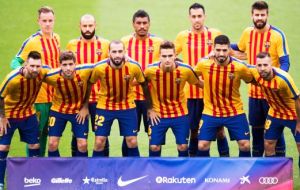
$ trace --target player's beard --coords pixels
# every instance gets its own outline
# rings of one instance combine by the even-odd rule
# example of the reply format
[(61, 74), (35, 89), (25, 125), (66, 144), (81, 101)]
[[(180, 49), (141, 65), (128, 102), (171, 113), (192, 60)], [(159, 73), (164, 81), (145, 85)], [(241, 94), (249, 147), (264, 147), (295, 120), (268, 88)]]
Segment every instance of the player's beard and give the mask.
[(216, 60), (221, 64), (225, 63), (228, 57), (224, 56), (218, 56), (217, 58), (216, 56)]
[(144, 37), (147, 36), (148, 32), (148, 31), (144, 29), (139, 29), (141, 30), (137, 31), (137, 35), (140, 37)]
[(110, 56), (110, 61), (116, 66), (118, 67), (119, 66), (124, 62), (125, 62), (125, 57), (119, 58), (114, 58), (114, 59), (111, 57)]
[(267, 72), (268, 71), (263, 71), (259, 73), (262, 78), (266, 80), (269, 79), (272, 73), (271, 71)]
[(84, 33), (85, 32), (81, 31), (81, 34), (84, 39), (88, 40), (92, 39), (95, 35), (95, 30), (94, 30), (91, 32), (88, 31)]
[(253, 23), (255, 27), (255, 28), (259, 29), (263, 29), (266, 25), (267, 23), (267, 19), (266, 21), (260, 20), (254, 21), (253, 19)]

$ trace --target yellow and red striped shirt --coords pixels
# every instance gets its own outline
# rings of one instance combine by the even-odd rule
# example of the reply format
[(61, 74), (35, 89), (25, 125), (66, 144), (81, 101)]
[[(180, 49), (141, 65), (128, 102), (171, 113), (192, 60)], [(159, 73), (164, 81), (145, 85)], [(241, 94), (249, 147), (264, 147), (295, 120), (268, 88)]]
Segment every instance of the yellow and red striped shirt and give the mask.
[[(41, 54), (42, 58), (42, 63), (51, 67), (52, 68), (57, 68), (59, 64), (60, 44), (60, 37), (55, 33), (54, 32), (51, 38), (45, 38), (41, 32), (42, 31), (38, 31), (23, 42), (22, 46), (17, 55), (17, 57), (19, 57), (24, 60), (26, 60), (28, 55), (30, 51), (37, 51)], [(36, 103), (44, 103), (51, 102), (54, 89), (48, 85), (47, 84), (43, 84), (41, 89), (36, 100)]]
[[(239, 43), (237, 44), (239, 49), (247, 54), (247, 60), (250, 65), (256, 65), (256, 55), (261, 52), (269, 52), (272, 60), (272, 65), (276, 67), (280, 67), (279, 58), (289, 54), (288, 45), (284, 34), (281, 30), (271, 25), (268, 31), (261, 33), (257, 32), (253, 27), (249, 27), (244, 30), (240, 39)], [(262, 93), (260, 87), (249, 83), (248, 93), (249, 97), (260, 99), (264, 98)]]
[[(132, 35), (126, 36), (121, 39), (121, 40), (125, 45), (126, 50), (129, 57), (136, 61), (140, 64), (143, 71), (144, 71), (146, 67), (150, 64), (158, 61), (159, 59), (159, 49), (160, 45), (163, 40), (151, 34), (148, 34), (148, 36), (146, 39), (142, 40), (137, 39), (133, 33)], [(136, 100), (145, 100), (142, 89), (139, 85), (137, 85), (134, 90), (136, 95)]]
[(73, 79), (67, 79), (62, 76), (60, 68), (49, 71), (44, 80), (44, 82), (54, 87), (55, 89), (53, 96), (53, 100), (51, 110), (61, 113), (68, 114), (73, 114), (78, 113), (83, 103), (87, 88), (87, 84), (91, 75), (94, 65), (90, 64), (84, 65), (77, 65), (75, 69), (75, 75)]
[[(204, 32), (198, 33), (193, 32), (189, 30), (187, 30), (183, 31), (178, 34), (175, 40), (176, 53), (177, 55), (181, 53), (182, 55), (183, 62), (188, 64), (193, 67), (197, 64), (200, 59), (206, 56), (210, 53), (213, 48), (213, 44), (215, 37), (221, 34), (221, 32), (215, 29), (211, 28), (205, 28)], [(203, 98), (203, 90), (194, 85), (186, 85), (185, 90), (188, 99), (189, 98), (194, 99)]]
[(198, 78), (190, 66), (185, 64), (176, 62), (176, 68), (171, 72), (164, 72), (160, 67), (160, 62), (149, 65), (145, 71), (145, 75), (146, 79), (150, 82), (150, 86), (151, 90), (150, 90), (153, 103), (153, 107), (154, 111), (158, 113), (161, 118), (172, 118), (182, 116), (188, 114), (187, 107), (187, 100), (183, 89), (186, 83), (187, 82), (191, 84), (195, 84), (199, 83)]
[(28, 117), (34, 114), (35, 112), (33, 105), (37, 97), (39, 91), (41, 87), (43, 79), (49, 70), (49, 66), (43, 66), (43, 67), (37, 78), (33, 79), (28, 79), (22, 75), (22, 68), (16, 69), (11, 72), (7, 75), (5, 79), (2, 83), (0, 89), (0, 94), (1, 98), (4, 98), (5, 108), (5, 116), (8, 118), (14, 118), (19, 119), (23, 118)]
[(203, 114), (205, 114), (217, 117), (225, 117), (234, 116), (239, 114), (244, 113), (242, 101), (240, 97), (239, 87), (242, 79), (246, 82), (250, 82), (253, 78), (246, 64), (230, 56), (230, 62), (226, 66), (222, 66), (216, 63), (215, 63), (214, 59), (207, 59), (203, 58), (195, 67), (195, 71), (198, 75), (202, 74), (204, 81), (204, 107)]
[(280, 69), (274, 67), (273, 70), (274, 76), (271, 81), (267, 81), (261, 78), (256, 68), (252, 67), (250, 70), (254, 78), (261, 87), (263, 94), (267, 101), (270, 107), (268, 114), (273, 117), (276, 118), (288, 120), (296, 120), (297, 118), (296, 110), (295, 105), (295, 99), (300, 95), (299, 91), (290, 75), (286, 72)]
[(97, 64), (92, 73), (90, 80), (91, 83), (96, 83), (99, 79), (101, 83), (100, 94), (97, 105), (97, 108), (101, 109), (112, 110), (124, 110), (128, 109), (135, 108), (134, 96), (133, 87), (131, 84), (134, 79), (139, 83), (145, 82), (144, 76), (140, 66), (137, 62), (131, 61), (126, 61), (123, 66), (119, 69), (115, 69), (110, 66), (110, 59), (105, 59)]
[[(81, 38), (71, 40), (67, 45), (67, 50), (69, 50), (73, 52), (76, 56), (76, 60), (77, 64), (84, 64), (91, 63), (93, 64), (98, 62), (104, 59), (108, 58), (109, 41), (103, 38), (96, 36), (96, 40), (86, 41)], [(89, 102), (96, 102), (100, 92), (100, 81), (98, 81), (96, 85), (92, 85), (91, 95), (90, 96)]]

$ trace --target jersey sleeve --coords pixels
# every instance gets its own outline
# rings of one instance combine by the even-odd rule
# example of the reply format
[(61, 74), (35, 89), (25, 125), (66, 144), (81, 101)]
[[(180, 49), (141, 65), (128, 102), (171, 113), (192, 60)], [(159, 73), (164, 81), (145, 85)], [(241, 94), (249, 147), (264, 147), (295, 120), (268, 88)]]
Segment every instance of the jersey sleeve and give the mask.
[(0, 96), (1, 98), (5, 98), (5, 97), (8, 93), (9, 78), (7, 76), (4, 81), (1, 83), (0, 90)]
[(96, 67), (92, 70), (91, 75), (89, 81), (89, 82), (94, 84), (95, 83), (100, 79), (101, 72), (99, 67), (100, 66)]
[(203, 71), (203, 65), (201, 59), (196, 65), (194, 68), (194, 72), (195, 72), (197, 76), (200, 76)]
[(28, 39), (24, 42), (23, 42), (22, 46), (19, 51), (17, 55), (15, 56), (20, 58), (24, 61), (26, 60), (29, 53), (31, 51), (34, 49), (34, 44), (33, 39), (32, 41), (30, 37), (29, 39)]
[(182, 46), (181, 41), (182, 43), (182, 36), (180, 32), (176, 37), (175, 42), (174, 40), (175, 50), (176, 55), (180, 54), (182, 51)]
[(253, 76), (250, 70), (247, 66), (246, 63), (245, 65), (243, 64), (241, 64), (241, 70), (240, 74), (242, 79), (247, 83), (251, 82), (253, 80)]
[(295, 84), (294, 80), (292, 78), (288, 73), (287, 76), (283, 81), (281, 85), (283, 85), (283, 89), (284, 88), (289, 92), (289, 96), (294, 99), (297, 99), (298, 98), (300, 94), (299, 95), (299, 90)]
[(194, 69), (193, 71), (191, 67), (190, 70), (189, 68), (187, 74), (188, 76), (187, 80), (189, 84), (198, 84), (199, 82), (198, 76), (197, 75), (194, 71)]
[(138, 83), (142, 83), (145, 82), (145, 77), (141, 68), (139, 67), (141, 66), (135, 65), (133, 66), (134, 76)]
[(277, 38), (276, 43), (278, 57), (282, 57), (288, 55), (289, 55), (289, 53), (288, 44), (284, 33), (283, 32), (279, 33), (281, 34), (281, 36)]
[(239, 50), (243, 52), (247, 51), (246, 50), (247, 40), (247, 30), (244, 30), (242, 34), (238, 43), (237, 44)]

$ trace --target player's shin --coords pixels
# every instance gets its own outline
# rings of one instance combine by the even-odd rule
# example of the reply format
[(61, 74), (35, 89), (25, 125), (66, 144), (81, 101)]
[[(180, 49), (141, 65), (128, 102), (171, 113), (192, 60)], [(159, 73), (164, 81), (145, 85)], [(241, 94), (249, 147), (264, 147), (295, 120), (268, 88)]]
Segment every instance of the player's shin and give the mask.
[(8, 153), (8, 151), (0, 151), (0, 184), (4, 184), (4, 180), (6, 167), (6, 160)]

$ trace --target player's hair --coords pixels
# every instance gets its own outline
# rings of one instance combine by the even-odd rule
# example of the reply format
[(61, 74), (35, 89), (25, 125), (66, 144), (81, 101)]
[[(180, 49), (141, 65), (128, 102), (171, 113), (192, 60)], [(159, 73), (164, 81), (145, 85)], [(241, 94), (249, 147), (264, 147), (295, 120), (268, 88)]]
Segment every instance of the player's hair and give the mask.
[(162, 49), (173, 49), (175, 52), (175, 46), (173, 42), (169, 41), (163, 41), (160, 45), (160, 53)]
[(114, 44), (122, 44), (123, 45), (123, 49), (125, 49), (125, 47), (124, 43), (120, 40), (112, 40), (109, 44), (109, 52), (111, 49), (111, 45)]
[(62, 61), (71, 60), (75, 61), (73, 62), (76, 63), (76, 58), (73, 52), (71, 51), (64, 51), (62, 52), (61, 53), (59, 57), (59, 62), (62, 63)]
[(44, 6), (39, 9), (38, 10), (38, 14), (40, 17), (41, 13), (47, 13), (51, 12), (54, 16), (54, 11), (51, 7), (47, 6)]
[(27, 57), (27, 59), (31, 58), (32, 59), (37, 60), (41, 59), (41, 54), (39, 52), (35, 51), (30, 51)]
[(268, 4), (264, 1), (256, 1), (252, 6), (252, 14), (255, 9), (258, 10), (267, 10), (267, 14), (268, 12)]
[(136, 18), (139, 17), (143, 17), (141, 18), (147, 17), (149, 22), (150, 22), (150, 18), (148, 13), (144, 10), (140, 9), (141, 10), (136, 11), (133, 16), (132, 18), (132, 22), (134, 23)]
[(220, 35), (216, 37), (214, 41), (214, 45), (218, 44), (222, 45), (226, 45), (230, 46), (230, 42), (229, 38), (225, 35)]
[(191, 13), (191, 9), (202, 9), (204, 14), (205, 14), (205, 9), (203, 5), (198, 3), (196, 3), (192, 4), (189, 8), (189, 15)]
[(258, 58), (262, 59), (267, 57), (271, 57), (269, 53), (267, 52), (261, 52), (257, 54), (256, 57), (257, 58)]

